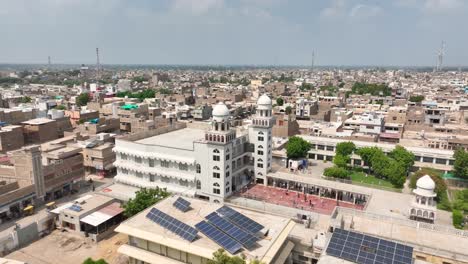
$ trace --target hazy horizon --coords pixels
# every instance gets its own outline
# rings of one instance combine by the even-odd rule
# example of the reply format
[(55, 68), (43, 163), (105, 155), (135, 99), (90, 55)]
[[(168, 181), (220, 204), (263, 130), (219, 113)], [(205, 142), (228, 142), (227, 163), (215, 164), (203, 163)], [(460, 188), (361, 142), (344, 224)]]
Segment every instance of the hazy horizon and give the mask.
[(447, 42), (444, 67), (463, 67), (468, 64), (468, 28), (463, 27), (468, 9), (468, 0), (390, 0), (386, 1), (346, 0), (289, 1), (281, 0), (162, 0), (158, 1), (140, 0), (136, 1), (114, 0), (101, 1), (87, 0), (76, 1), (36, 0), (0, 0), (0, 34), (7, 37), (0, 44), (0, 64), (46, 64), (49, 55), (53, 64), (96, 64), (95, 48), (99, 46), (101, 64), (108, 65), (207, 65), (311, 66), (312, 51), (315, 51), (315, 65), (326, 67), (434, 67), (442, 40)]

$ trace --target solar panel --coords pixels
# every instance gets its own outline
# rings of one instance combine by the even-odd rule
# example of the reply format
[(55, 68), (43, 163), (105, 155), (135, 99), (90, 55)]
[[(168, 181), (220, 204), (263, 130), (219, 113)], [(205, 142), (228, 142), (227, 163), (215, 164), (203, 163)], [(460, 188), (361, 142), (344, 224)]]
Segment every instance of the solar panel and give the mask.
[(326, 251), (328, 255), (334, 256), (339, 258), (358, 263), (371, 264), (412, 264), (413, 249), (412, 247), (386, 240), (354, 232), (341, 229), (335, 229)]
[(157, 209), (153, 207), (146, 216), (146, 217), (165, 228), (166, 229), (191, 242), (197, 238), (197, 230), (190, 226)]
[(173, 203), (173, 206), (177, 208), (178, 209), (183, 212), (187, 212), (190, 208), (190, 202), (180, 197)]
[(76, 212), (80, 212), (82, 210), (81, 206), (77, 205), (78, 204), (73, 204), (73, 205), (69, 207), (69, 209)]
[(205, 221), (202, 221), (194, 226), (201, 232), (214, 241), (219, 245), (229, 252), (229, 253), (234, 254), (242, 248), (241, 244), (229, 236), (224, 233), (214, 226)]
[(221, 217), (215, 212), (214, 212), (205, 217), (211, 224), (215, 226), (219, 229), (233, 238), (244, 246), (244, 247), (248, 249), (252, 248), (256, 244), (257, 238), (251, 234), (245, 231), (226, 220)]
[(265, 227), (260, 224), (227, 206), (223, 206), (216, 211), (219, 215), (233, 223), (239, 227), (253, 234), (254, 234), (262, 230)]

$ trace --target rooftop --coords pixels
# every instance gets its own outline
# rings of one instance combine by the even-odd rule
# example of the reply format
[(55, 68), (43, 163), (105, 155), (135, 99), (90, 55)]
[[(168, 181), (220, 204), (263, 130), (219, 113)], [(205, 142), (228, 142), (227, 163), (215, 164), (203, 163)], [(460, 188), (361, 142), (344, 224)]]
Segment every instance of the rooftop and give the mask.
[(35, 118), (37, 119), (33, 119), (26, 121), (22, 122), (22, 124), (33, 125), (38, 125), (45, 124), (53, 122), (57, 122), (55, 120), (44, 118)]
[(202, 139), (204, 139), (205, 131), (200, 129), (186, 128), (146, 138), (136, 141), (138, 143), (150, 145), (157, 145), (165, 147), (174, 148), (180, 148), (189, 150), (193, 150), (193, 142)]
[[(174, 248), (182, 249), (187, 252), (207, 258), (211, 259), (213, 253), (221, 247), (199, 231), (198, 238), (190, 243), (145, 217), (152, 208), (156, 208), (163, 212), (172, 216), (180, 221), (193, 227), (198, 223), (205, 219), (205, 216), (219, 209), (222, 205), (195, 199), (183, 198), (191, 203), (191, 210), (184, 212), (175, 209), (173, 203), (180, 196), (173, 196), (164, 200), (122, 223), (115, 231), (127, 234)], [(233, 209), (266, 227), (269, 231), (267, 237), (259, 240), (257, 246), (250, 250), (243, 249), (241, 252), (249, 259), (258, 258), (268, 263), (273, 259), (290, 232), (294, 228), (294, 223), (290, 220), (286, 218), (271, 215), (236, 207), (232, 207)]]

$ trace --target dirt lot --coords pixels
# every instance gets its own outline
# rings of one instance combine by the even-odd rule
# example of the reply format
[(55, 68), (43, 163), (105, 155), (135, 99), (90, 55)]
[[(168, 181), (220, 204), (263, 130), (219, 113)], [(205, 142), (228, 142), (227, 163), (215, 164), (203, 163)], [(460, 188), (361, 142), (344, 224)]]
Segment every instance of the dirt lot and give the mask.
[(23, 261), (32, 264), (81, 264), (86, 258), (91, 257), (94, 259), (104, 258), (109, 264), (124, 264), (128, 262), (126, 258), (116, 252), (118, 248), (121, 244), (127, 243), (127, 236), (120, 234), (115, 234), (96, 244), (75, 235), (57, 230), (49, 235), (33, 243), (6, 256), (6, 258)]

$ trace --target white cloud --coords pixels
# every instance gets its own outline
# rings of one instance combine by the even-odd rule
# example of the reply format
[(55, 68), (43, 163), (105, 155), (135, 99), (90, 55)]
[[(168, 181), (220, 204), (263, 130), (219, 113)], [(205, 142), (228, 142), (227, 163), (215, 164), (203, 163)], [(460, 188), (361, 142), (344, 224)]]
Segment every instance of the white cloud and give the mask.
[(224, 1), (222, 0), (174, 0), (173, 5), (173, 10), (178, 11), (190, 13), (194, 15), (201, 15), (206, 13), (209, 11), (222, 8), (224, 5)]
[(363, 19), (377, 16), (383, 13), (383, 9), (381, 7), (362, 4), (359, 4), (355, 6), (350, 10), (349, 15), (350, 17), (355, 18)]
[(346, 5), (344, 0), (333, 0), (331, 6), (330, 6), (326, 8), (321, 11), (320, 16), (323, 18), (329, 18), (343, 16), (346, 12)]
[(463, 4), (462, 0), (425, 0), (425, 2), (423, 6), (424, 10), (425, 11), (433, 13), (437, 13), (449, 11), (453, 10), (457, 10), (459, 8), (463, 7), (464, 4)]

